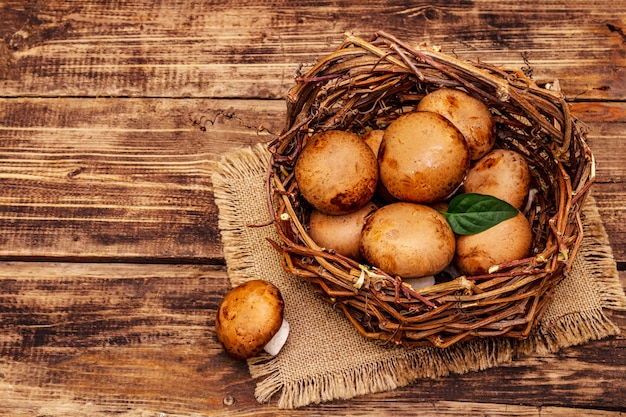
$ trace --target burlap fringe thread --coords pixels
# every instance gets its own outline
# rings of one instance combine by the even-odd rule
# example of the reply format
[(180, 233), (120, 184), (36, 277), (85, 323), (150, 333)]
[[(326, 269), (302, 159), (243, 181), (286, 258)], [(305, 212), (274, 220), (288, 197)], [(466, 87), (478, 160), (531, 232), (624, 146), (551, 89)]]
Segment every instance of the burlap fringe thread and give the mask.
[(584, 230), (585, 245), (581, 250), (581, 255), (587, 262), (590, 272), (598, 284), (598, 288), (600, 291), (602, 306), (613, 310), (626, 311), (626, 296), (622, 287), (613, 254), (608, 237), (605, 231), (595, 200), (591, 197), (582, 212), (586, 228)]
[[(424, 378), (435, 378), (481, 370), (501, 365), (527, 354), (555, 352), (562, 348), (618, 334), (620, 330), (602, 311), (583, 311), (577, 314), (569, 314), (541, 327), (526, 341), (516, 341), (508, 339), (476, 339), (444, 349), (428, 347), (410, 351), (399, 349), (396, 357), (373, 364), (293, 381), (285, 381), (281, 378), (279, 357), (260, 356), (248, 361), (251, 378), (259, 379), (255, 393), (256, 400), (264, 404), (276, 393), (282, 392), (278, 402), (278, 408), (289, 409), (337, 399), (346, 399), (370, 393), (392, 390)], [(262, 143), (252, 148), (244, 148), (224, 156), (217, 165), (213, 177), (215, 200), (219, 208), (219, 224), (224, 244), (224, 252), (232, 285), (254, 278), (255, 269), (249, 254), (249, 247), (241, 244), (243, 231), (236, 220), (243, 215), (240, 206), (233, 201), (229, 188), (232, 178), (258, 180), (265, 174), (270, 154)], [(610, 246), (594, 201), (590, 196), (583, 212), (585, 225), (585, 243), (577, 256), (583, 257), (595, 280), (602, 307), (626, 312), (626, 297), (621, 286)], [(247, 219), (261, 223), (269, 218), (267, 213), (259, 213), (259, 219)]]
[(249, 367), (252, 378), (259, 379), (255, 393), (256, 400), (261, 403), (268, 402), (277, 392), (282, 391), (277, 406), (282, 409), (291, 409), (339, 399), (348, 399), (366, 394), (388, 391), (407, 385), (419, 379), (443, 377), (452, 374), (459, 374), (487, 369), (514, 360), (512, 345), (508, 339), (499, 340), (477, 339), (472, 341), (454, 345), (446, 349), (421, 348), (410, 352), (398, 350), (398, 355), (393, 358), (352, 368), (343, 369), (341, 373), (334, 372), (326, 374), (312, 376), (307, 379), (285, 383), (278, 372), (279, 368), (276, 358), (268, 360), (265, 356), (249, 360)]
[[(257, 177), (266, 171), (270, 158), (270, 154), (262, 144), (258, 144), (253, 148), (243, 148), (222, 156), (220, 161), (215, 168), (212, 178), (214, 198), (219, 209), (218, 224), (222, 237), (224, 257), (227, 263), (229, 277), (233, 287), (243, 282), (253, 278), (255, 271), (255, 265), (249, 254), (249, 248), (245, 246), (244, 231), (236, 221), (245, 217), (241, 206), (235, 202), (231, 193), (231, 187), (232, 179), (244, 179)], [(259, 223), (270, 220), (268, 213), (259, 213), (260, 218)]]

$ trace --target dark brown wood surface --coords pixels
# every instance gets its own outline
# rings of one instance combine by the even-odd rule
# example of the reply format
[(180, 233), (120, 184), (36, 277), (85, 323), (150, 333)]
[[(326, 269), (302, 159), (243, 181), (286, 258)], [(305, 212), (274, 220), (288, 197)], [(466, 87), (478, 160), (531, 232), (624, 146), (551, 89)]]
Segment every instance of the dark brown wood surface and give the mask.
[[(531, 416), (620, 415), (626, 411), (626, 336), (622, 335), (552, 354), (533, 356), (500, 368), (416, 383), (393, 391), (288, 411), (254, 401), (254, 385), (245, 365), (228, 357), (218, 344), (213, 329), (215, 310), (228, 285), (210, 178), (215, 163), (224, 152), (269, 139), (283, 128), (286, 95), (298, 70), (336, 48), (346, 30), (365, 37), (380, 29), (417, 42), (437, 45), (459, 57), (523, 69), (539, 80), (558, 80), (575, 114), (590, 126), (589, 141), (597, 160), (597, 181), (593, 189), (624, 284), (626, 276), (626, 3), (612, 1), (393, 1), (329, 2), (133, 0), (124, 2), (100, 1), (0, 1), (0, 416), (117, 416), (482, 415)], [(626, 331), (626, 313), (607, 312), (620, 327)]]

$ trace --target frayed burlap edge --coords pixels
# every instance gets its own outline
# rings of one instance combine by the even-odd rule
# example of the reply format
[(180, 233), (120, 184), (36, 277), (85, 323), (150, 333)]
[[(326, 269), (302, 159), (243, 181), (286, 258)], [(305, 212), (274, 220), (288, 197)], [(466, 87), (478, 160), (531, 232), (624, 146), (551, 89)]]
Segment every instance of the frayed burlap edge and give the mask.
[[(399, 349), (397, 355), (392, 358), (331, 374), (316, 375), (297, 381), (286, 382), (281, 378), (278, 358), (264, 355), (248, 360), (251, 377), (258, 380), (254, 396), (260, 403), (266, 402), (279, 392), (278, 407), (285, 410), (338, 399), (346, 399), (365, 394), (392, 390), (424, 378), (435, 378), (487, 369), (507, 363), (521, 356), (536, 353), (555, 352), (565, 347), (577, 345), (618, 334), (620, 329), (601, 310), (567, 315), (542, 326), (525, 341), (515, 341), (507, 339), (478, 339), (455, 345), (447, 349), (426, 348), (410, 351)], [(222, 157), (216, 167), (212, 178), (213, 182), (215, 201), (219, 209), (219, 226), (222, 236), (228, 272), (233, 286), (254, 277), (255, 269), (248, 254), (250, 249), (242, 240), (242, 231), (235, 220), (241, 215), (237, 202), (233, 201), (229, 189), (233, 179), (257, 178), (266, 172), (270, 154), (262, 143), (253, 147), (239, 149)], [(602, 306), (609, 309), (626, 310), (626, 297), (622, 288), (611, 249), (593, 198), (589, 197), (584, 212), (585, 236), (586, 243), (578, 254), (587, 260), (587, 267), (592, 268)]]
[(597, 283), (602, 306), (613, 310), (626, 311), (626, 296), (620, 280), (616, 264), (607, 234), (604, 228), (597, 206), (593, 197), (589, 195), (587, 203), (583, 208), (585, 245), (581, 248), (580, 255), (585, 259), (587, 267), (590, 268), (590, 272)]
[[(224, 257), (226, 261), (229, 276), (233, 287), (251, 278), (255, 271), (252, 259), (249, 255), (250, 248), (244, 238), (242, 229), (235, 219), (241, 218), (241, 210), (237, 202), (233, 200), (231, 190), (233, 180), (257, 177), (266, 171), (270, 160), (270, 155), (265, 146), (258, 143), (255, 147), (242, 148), (223, 156), (216, 166), (212, 176), (213, 190), (215, 202), (219, 209), (218, 224), (222, 237)], [(268, 214), (266, 221), (271, 220)]]
[(301, 380), (286, 384), (280, 377), (277, 359), (262, 356), (249, 360), (249, 366), (252, 378), (260, 379), (254, 395), (259, 403), (267, 403), (274, 394), (281, 392), (277, 405), (282, 409), (291, 409), (334, 400), (348, 399), (362, 395), (393, 390), (407, 385), (420, 379), (444, 377), (453, 374), (460, 374), (488, 369), (511, 361), (514, 353), (510, 339), (477, 339), (469, 342), (455, 345), (446, 349), (428, 348), (407, 351), (402, 348), (395, 348), (396, 355), (390, 358), (352, 368), (344, 368), (341, 373), (337, 372), (311, 376)]

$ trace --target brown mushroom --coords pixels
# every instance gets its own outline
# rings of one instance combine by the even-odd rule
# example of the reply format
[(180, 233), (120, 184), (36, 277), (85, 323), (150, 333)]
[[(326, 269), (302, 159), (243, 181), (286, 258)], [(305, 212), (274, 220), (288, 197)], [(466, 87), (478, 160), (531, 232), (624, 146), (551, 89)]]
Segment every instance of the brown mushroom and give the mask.
[(364, 227), (361, 238), (360, 247), (361, 254), (369, 264), (377, 267), (392, 275), (398, 275), (404, 278), (418, 278), (436, 274), (443, 270), (452, 260), (455, 252), (455, 235), (443, 215), (434, 209), (424, 205), (404, 202), (388, 204), (374, 212), (368, 219)]
[(276, 355), (284, 343), (290, 326), (284, 319), (284, 301), (278, 288), (268, 281), (256, 279), (248, 281), (235, 287), (225, 295), (219, 306), (215, 322), (217, 336), (227, 353), (237, 359), (243, 360), (256, 356), (265, 349), (271, 355)]
[(462, 193), (477, 193), (491, 195), (507, 202), (520, 210), (529, 192), (531, 184), (531, 175), (529, 167), (523, 156), (516, 151), (504, 149), (493, 149), (473, 165), (468, 172), (465, 182), (462, 187)]
[(371, 149), (357, 134), (345, 131), (335, 130), (330, 130), (313, 134), (298, 156), (294, 170), (295, 176), (301, 195), (315, 208), (327, 214), (334, 215), (347, 214), (355, 211), (362, 207), (370, 201), (376, 189), (378, 181), (378, 167), (376, 158)]
[(462, 272), (468, 275), (486, 274), (499, 264), (512, 261), (526, 257), (531, 253), (533, 235), (530, 223), (521, 212), (514, 216), (482, 232), (475, 234), (459, 236), (456, 241), (456, 249), (455, 262)]
[(463, 135), (467, 143), (471, 160), (479, 159), (492, 149), (495, 142), (496, 134), (495, 124), (488, 106), (480, 100), (463, 91), (452, 88), (441, 88), (426, 95), (418, 104), (417, 110), (434, 112), (442, 115), (453, 123)]
[(343, 215), (328, 215), (317, 210), (312, 210), (309, 221), (309, 232), (311, 237), (318, 245), (327, 249), (331, 249), (342, 255), (349, 257), (356, 260), (360, 259), (359, 251), (359, 247), (362, 229), (369, 215), (378, 208), (376, 204), (371, 202), (355, 212)]
[(380, 180), (391, 195), (402, 201), (427, 204), (443, 200), (454, 192), (462, 182), (470, 165), (469, 151), (463, 135), (448, 119), (434, 112), (418, 111), (403, 114), (389, 124), (384, 133), (378, 154)]

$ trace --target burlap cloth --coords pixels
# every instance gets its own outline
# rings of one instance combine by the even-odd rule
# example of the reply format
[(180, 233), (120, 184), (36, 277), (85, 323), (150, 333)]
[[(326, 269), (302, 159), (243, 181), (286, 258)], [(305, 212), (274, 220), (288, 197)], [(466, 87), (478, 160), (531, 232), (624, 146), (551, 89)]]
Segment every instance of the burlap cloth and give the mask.
[(219, 222), (229, 277), (233, 286), (250, 279), (259, 278), (272, 282), (280, 289), (285, 300), (285, 317), (291, 326), (290, 338), (278, 356), (271, 358), (265, 354), (248, 361), (250, 375), (257, 380), (255, 395), (258, 402), (266, 402), (279, 393), (278, 408), (289, 408), (394, 389), (421, 378), (432, 378), (494, 367), (535, 352), (554, 352), (562, 348), (618, 334), (620, 329), (603, 313), (603, 308), (626, 309), (626, 300), (606, 234), (593, 199), (589, 198), (584, 210), (585, 238), (570, 275), (561, 282), (547, 311), (532, 337), (523, 342), (504, 339), (477, 339), (445, 349), (430, 347), (407, 351), (400, 347), (388, 348), (361, 336), (342, 314), (313, 291), (308, 283), (285, 272), (280, 265), (280, 255), (266, 242), (266, 236), (278, 240), (273, 225), (262, 227), (249, 227), (265, 223), (270, 219), (266, 202), (265, 177), (269, 154), (263, 145), (240, 149), (224, 156), (217, 164), (212, 178), (216, 203), (219, 209)]

